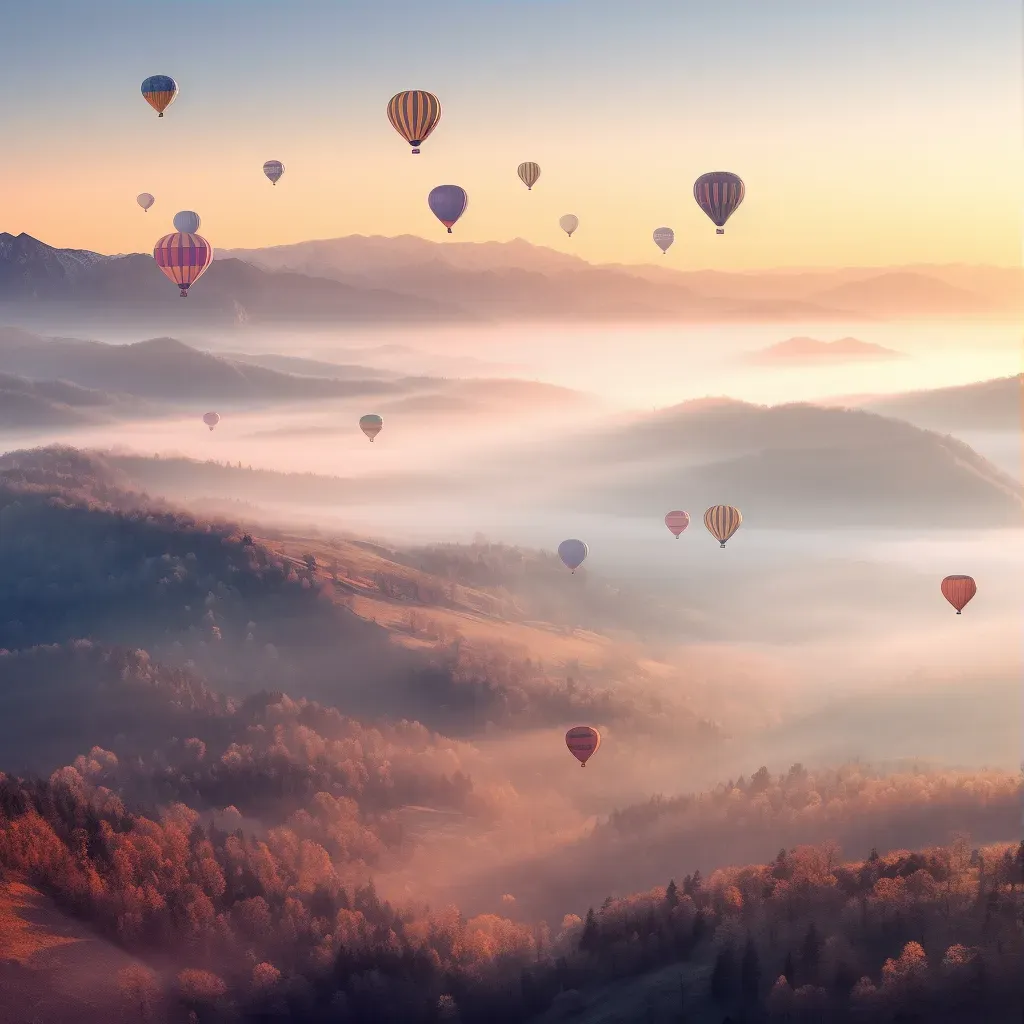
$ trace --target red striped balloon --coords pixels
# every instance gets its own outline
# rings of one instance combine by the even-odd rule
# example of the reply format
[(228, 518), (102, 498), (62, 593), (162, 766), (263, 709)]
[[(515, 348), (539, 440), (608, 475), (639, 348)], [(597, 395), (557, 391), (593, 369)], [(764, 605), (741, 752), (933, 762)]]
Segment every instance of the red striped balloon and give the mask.
[(677, 540), (682, 532), (686, 529), (689, 524), (690, 518), (687, 512), (683, 511), (675, 510), (669, 512), (665, 517), (665, 524)]
[(581, 767), (585, 767), (586, 762), (596, 751), (600, 745), (601, 739), (598, 730), (588, 726), (578, 726), (570, 729), (566, 734), (565, 739), (568, 749), (581, 763)]
[(161, 271), (172, 281), (179, 286), (181, 297), (187, 297), (189, 287), (195, 283), (209, 267), (213, 258), (213, 248), (206, 239), (195, 233), (174, 232), (160, 238), (154, 247), (153, 256)]
[(962, 610), (976, 594), (977, 590), (976, 583), (972, 577), (965, 575), (951, 575), (943, 579), (941, 585), (941, 592), (948, 602), (955, 608), (958, 615), (962, 614)]

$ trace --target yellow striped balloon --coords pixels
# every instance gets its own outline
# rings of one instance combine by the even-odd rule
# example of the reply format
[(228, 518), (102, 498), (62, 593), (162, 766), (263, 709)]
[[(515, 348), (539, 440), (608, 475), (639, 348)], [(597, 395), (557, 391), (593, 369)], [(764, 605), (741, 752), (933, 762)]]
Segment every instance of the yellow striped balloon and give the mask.
[(742, 515), (737, 508), (725, 505), (717, 505), (707, 509), (704, 515), (704, 523), (707, 529), (720, 543), (721, 548), (725, 548), (727, 542), (736, 532), (742, 523)]
[(534, 162), (522, 162), (518, 168), (518, 175), (523, 182), (527, 186), (528, 190), (532, 190), (532, 188), (539, 178), (541, 170), (538, 164)]
[(441, 117), (441, 106), (437, 97), (431, 93), (419, 90), (411, 90), (398, 93), (392, 97), (387, 108), (388, 117), (393, 127), (412, 147), (412, 154), (420, 154), (420, 146), (436, 127)]

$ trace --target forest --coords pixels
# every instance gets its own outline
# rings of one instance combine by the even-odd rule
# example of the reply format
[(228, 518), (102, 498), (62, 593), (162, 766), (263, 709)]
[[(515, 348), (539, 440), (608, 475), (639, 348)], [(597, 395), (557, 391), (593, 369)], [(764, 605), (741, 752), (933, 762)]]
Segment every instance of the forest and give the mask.
[[(879, 772), (864, 764), (774, 774), (764, 767), (703, 793), (638, 802), (585, 825), (561, 857), (508, 869), (500, 912), (466, 913), (454, 906), (379, 894), (374, 880), (413, 862), (425, 840), (408, 817), (424, 807), (456, 818), (468, 843), (509, 821), (530, 792), (494, 776), (476, 738), (483, 728), (527, 731), (595, 708), (605, 721), (658, 720), (659, 708), (616, 697), (596, 670), (580, 664), (561, 677), (532, 653), (451, 634), (405, 649), (338, 597), (339, 569), (294, 556), (228, 522), (204, 522), (150, 496), (96, 457), (53, 449), (4, 457), (0, 476), (0, 885), (30, 884), (68, 915), (137, 959), (115, 979), (122, 1020), (202, 1024), (224, 1021), (540, 1024), (569, 1020), (659, 1024), (741, 1022), (1018, 1022), (1024, 1009), (1024, 843), (994, 842), (1024, 798), (1024, 779), (997, 772)], [(542, 555), (481, 544), (388, 553), (388, 573), (367, 583), (384, 593), (398, 585), (403, 565), (431, 575), (434, 599), (447, 608), (505, 594), (530, 615), (531, 588), (548, 572)], [(722, 739), (713, 721), (671, 712), (674, 734), (712, 747)], [(913, 851), (892, 844), (893, 822), (924, 841)], [(678, 867), (653, 890), (648, 882), (666, 860)], [(775, 840), (782, 847), (769, 863), (748, 862)], [(408, 617), (408, 631), (422, 638), (430, 629)]]

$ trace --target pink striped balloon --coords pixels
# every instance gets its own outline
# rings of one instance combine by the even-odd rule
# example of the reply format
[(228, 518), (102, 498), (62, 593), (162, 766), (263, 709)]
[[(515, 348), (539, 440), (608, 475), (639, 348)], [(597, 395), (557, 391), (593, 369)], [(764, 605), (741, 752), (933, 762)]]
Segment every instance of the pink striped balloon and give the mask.
[(668, 528), (673, 534), (677, 540), (682, 532), (686, 529), (689, 524), (690, 518), (687, 512), (683, 511), (675, 510), (669, 512), (665, 517), (665, 523)]

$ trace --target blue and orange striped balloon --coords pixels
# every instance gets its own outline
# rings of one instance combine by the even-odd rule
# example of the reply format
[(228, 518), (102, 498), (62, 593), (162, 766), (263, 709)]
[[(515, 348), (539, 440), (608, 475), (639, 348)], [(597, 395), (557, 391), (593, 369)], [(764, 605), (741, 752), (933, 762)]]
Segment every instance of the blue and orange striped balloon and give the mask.
[(390, 100), (387, 109), (387, 115), (393, 127), (412, 147), (412, 154), (420, 153), (420, 146), (437, 126), (441, 117), (441, 106), (437, 97), (431, 93), (419, 90), (411, 90), (398, 93)]
[(164, 236), (154, 245), (153, 256), (158, 266), (169, 279), (179, 286), (181, 297), (187, 297), (188, 290), (202, 275), (209, 267), (213, 259), (213, 248), (206, 239), (197, 234), (178, 231)]
[(158, 116), (162, 118), (166, 109), (175, 99), (179, 91), (178, 86), (174, 79), (165, 75), (149, 76), (142, 84), (141, 91), (146, 102), (158, 112)]

